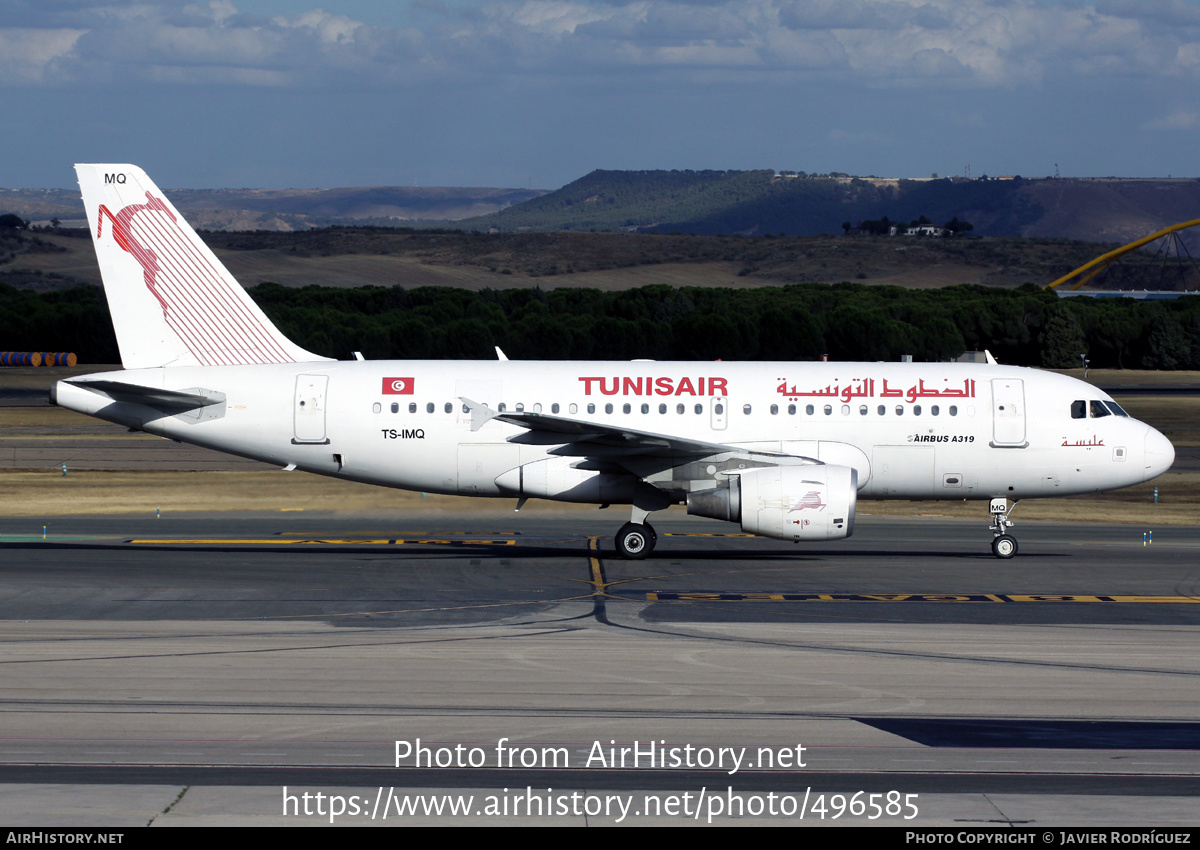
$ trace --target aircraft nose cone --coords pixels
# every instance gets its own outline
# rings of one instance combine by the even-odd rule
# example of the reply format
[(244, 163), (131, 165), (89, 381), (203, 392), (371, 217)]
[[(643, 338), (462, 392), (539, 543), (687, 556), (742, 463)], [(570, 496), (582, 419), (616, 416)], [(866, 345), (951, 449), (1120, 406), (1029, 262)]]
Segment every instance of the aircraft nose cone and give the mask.
[(1173, 446), (1165, 436), (1153, 428), (1148, 428), (1145, 440), (1144, 454), (1145, 476), (1144, 480), (1148, 481), (1167, 471), (1172, 465), (1175, 459), (1175, 451)]

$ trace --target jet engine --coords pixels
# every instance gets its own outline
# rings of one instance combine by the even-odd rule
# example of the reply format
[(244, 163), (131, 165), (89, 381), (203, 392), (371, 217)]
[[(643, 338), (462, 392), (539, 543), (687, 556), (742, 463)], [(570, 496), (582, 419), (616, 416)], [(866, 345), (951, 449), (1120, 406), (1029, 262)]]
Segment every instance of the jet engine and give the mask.
[(826, 464), (810, 464), (801, 466), (764, 467), (746, 470), (732, 475), (727, 486), (688, 493), (687, 508), (689, 514), (736, 522), (748, 533), (786, 540), (825, 540), (847, 538), (853, 533), (857, 492), (857, 472), (851, 467)]

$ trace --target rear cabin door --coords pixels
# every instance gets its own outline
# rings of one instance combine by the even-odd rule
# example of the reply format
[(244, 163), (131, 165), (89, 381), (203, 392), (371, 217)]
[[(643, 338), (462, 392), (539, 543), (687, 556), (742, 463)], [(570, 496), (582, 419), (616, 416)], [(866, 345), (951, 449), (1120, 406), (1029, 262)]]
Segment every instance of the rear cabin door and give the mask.
[(326, 399), (328, 380), (328, 375), (298, 375), (296, 381), (294, 403), (294, 434), (293, 443), (304, 443), (323, 444), (329, 442), (326, 433)]

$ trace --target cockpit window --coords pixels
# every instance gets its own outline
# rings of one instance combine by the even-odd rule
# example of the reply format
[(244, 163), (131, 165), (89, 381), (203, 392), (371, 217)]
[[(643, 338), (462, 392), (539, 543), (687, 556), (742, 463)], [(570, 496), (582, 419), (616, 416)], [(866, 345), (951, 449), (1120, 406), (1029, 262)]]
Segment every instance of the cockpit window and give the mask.
[(1072, 402), (1071, 407), (1071, 419), (1084, 419), (1087, 415), (1087, 403), (1083, 400), (1077, 400)]
[(1104, 401), (1105, 405), (1111, 410), (1113, 414), (1124, 417), (1128, 417), (1130, 415), (1125, 411), (1114, 401)]
[(1111, 415), (1109, 410), (1102, 401), (1092, 400), (1090, 403), (1090, 414), (1092, 418), (1098, 418)]

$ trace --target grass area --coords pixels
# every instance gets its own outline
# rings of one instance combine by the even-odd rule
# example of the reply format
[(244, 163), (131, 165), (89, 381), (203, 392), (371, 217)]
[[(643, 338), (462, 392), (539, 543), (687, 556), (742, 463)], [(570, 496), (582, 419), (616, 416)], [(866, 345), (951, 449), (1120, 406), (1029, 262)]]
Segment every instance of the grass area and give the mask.
[[(55, 470), (1, 470), (0, 475), (0, 515), (29, 517), (80, 514), (164, 513), (222, 511), (228, 512), (303, 511), (349, 513), (379, 513), (397, 516), (419, 512), (452, 511), (475, 514), (490, 509), (511, 513), (516, 499), (481, 500), (467, 497), (430, 496), (297, 472), (171, 471), (106, 471), (76, 470), (65, 476)], [(548, 502), (530, 503), (525, 510), (595, 510), (595, 506), (574, 506)]]
[(1083, 369), (1054, 370), (1055, 371), (1080, 380), (1084, 380), (1096, 386), (1122, 390), (1130, 390), (1150, 388), (1200, 388), (1200, 372), (1183, 370), (1177, 371), (1098, 369), (1090, 369), (1085, 379)]

